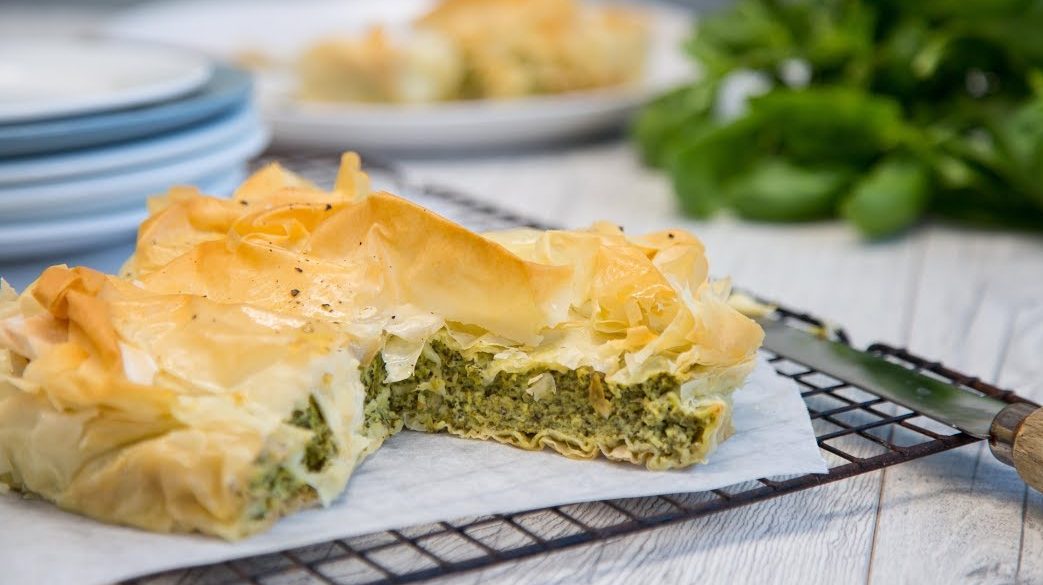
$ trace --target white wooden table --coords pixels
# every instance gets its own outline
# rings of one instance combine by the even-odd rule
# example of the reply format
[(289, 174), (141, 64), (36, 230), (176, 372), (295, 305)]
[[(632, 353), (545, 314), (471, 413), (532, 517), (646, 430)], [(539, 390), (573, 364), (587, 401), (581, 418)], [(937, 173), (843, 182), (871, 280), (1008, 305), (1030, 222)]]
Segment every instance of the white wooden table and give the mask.
[[(1043, 237), (929, 225), (902, 239), (877, 244), (864, 244), (844, 225), (833, 223), (792, 226), (750, 224), (723, 218), (701, 224), (680, 219), (665, 178), (640, 166), (628, 145), (612, 142), (537, 153), (407, 162), (406, 169), (416, 179), (441, 183), (551, 223), (575, 227), (603, 218), (625, 225), (630, 233), (675, 226), (692, 228), (706, 243), (713, 273), (790, 306), (806, 309), (845, 326), (857, 345), (878, 340), (906, 347), (1039, 401), (1043, 400)], [(932, 457), (693, 521), (443, 580), (454, 583), (861, 583), (1043, 583), (1043, 496), (1026, 489), (1014, 471), (996, 462), (981, 443)], [(73, 31), (89, 29), (97, 15), (65, 7), (44, 14), (33, 9), (0, 10), (0, 34), (11, 31)]]

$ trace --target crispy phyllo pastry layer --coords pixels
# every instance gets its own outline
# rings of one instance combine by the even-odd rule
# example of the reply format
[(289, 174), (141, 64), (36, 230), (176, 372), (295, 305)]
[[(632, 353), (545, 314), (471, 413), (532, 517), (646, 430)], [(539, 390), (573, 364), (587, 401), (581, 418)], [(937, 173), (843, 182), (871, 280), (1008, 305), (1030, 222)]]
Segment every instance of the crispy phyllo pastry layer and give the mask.
[(499, 441), (527, 449), (549, 448), (576, 459), (600, 456), (657, 469), (682, 468), (702, 461), (731, 431), (731, 395), (752, 369), (763, 331), (730, 305), (727, 282), (709, 282), (703, 247), (691, 234), (675, 229), (632, 238), (608, 223), (577, 231), (512, 230), (479, 235), (392, 194), (372, 192), (356, 155), (346, 155), (334, 189), (326, 192), (274, 164), (250, 177), (228, 201), (181, 187), (152, 202), (135, 251), (118, 278), (83, 269), (51, 268), (19, 298), (6, 288), (0, 311), (0, 479), (96, 518), (159, 530), (194, 530), (234, 538), (261, 529), (280, 515), (313, 501), (327, 502), (342, 489), (356, 463), (402, 428)]
[(326, 322), (241, 304), (213, 302), (201, 296), (156, 294), (126, 281), (81, 268), (51, 267), (19, 297), (8, 287), (0, 295), (0, 477), (17, 489), (35, 493), (67, 509), (106, 521), (158, 531), (200, 531), (234, 539), (261, 530), (283, 515), (315, 501), (329, 502), (341, 492), (358, 458), (371, 447), (363, 433), (363, 394), (358, 365), (340, 331)]

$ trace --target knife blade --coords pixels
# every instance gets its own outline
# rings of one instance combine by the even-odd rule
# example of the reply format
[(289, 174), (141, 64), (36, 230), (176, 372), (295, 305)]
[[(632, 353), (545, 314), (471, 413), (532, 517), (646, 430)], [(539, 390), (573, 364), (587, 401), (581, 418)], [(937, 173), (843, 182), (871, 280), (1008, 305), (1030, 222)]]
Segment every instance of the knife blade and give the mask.
[(759, 321), (765, 332), (764, 347), (776, 353), (934, 419), (954, 427), (977, 438), (988, 438), (992, 422), (996, 415), (1007, 406), (1005, 402), (966, 391), (936, 379), (928, 377), (874, 355), (857, 350), (848, 345), (819, 337), (777, 321), (764, 319)]
[(1027, 402), (1009, 403), (973, 392), (924, 375), (882, 358), (790, 326), (771, 318), (759, 318), (758, 322), (765, 331), (764, 347), (784, 357), (819, 371), (840, 381), (862, 389), (979, 438), (988, 439), (993, 453), (1000, 460), (1015, 467), (1024, 480), (1038, 491), (1043, 491), (1043, 410)]

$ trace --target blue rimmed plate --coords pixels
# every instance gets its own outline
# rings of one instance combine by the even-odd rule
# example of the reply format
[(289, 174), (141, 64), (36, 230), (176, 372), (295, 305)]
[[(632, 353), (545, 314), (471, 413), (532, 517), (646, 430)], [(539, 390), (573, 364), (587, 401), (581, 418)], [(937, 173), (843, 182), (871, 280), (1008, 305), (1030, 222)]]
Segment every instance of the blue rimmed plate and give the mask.
[(222, 171), (241, 165), (261, 152), (268, 142), (268, 134), (264, 129), (255, 126), (228, 142), (204, 151), (195, 152), (192, 156), (178, 159), (158, 165), (61, 181), (4, 187), (0, 187), (0, 230), (25, 222), (81, 215), (98, 211), (125, 208), (131, 205), (143, 203), (146, 197), (159, 193), (176, 184), (193, 184)]
[(251, 77), (246, 73), (228, 66), (216, 65), (210, 78), (201, 88), (178, 99), (140, 107), (77, 117), (0, 125), (0, 157), (15, 157), (70, 150), (108, 144), (150, 136), (195, 124), (242, 106), (250, 100), (252, 92)]
[(129, 171), (149, 166), (157, 166), (193, 156), (231, 142), (254, 131), (261, 124), (253, 107), (245, 106), (201, 123), (152, 137), (93, 148), (27, 157), (17, 157), (0, 160), (0, 192), (7, 188), (28, 186), (43, 183), (53, 183), (75, 178)]
[(85, 37), (24, 37), (5, 35), (0, 41), (0, 123), (14, 123), (82, 115), (141, 106), (174, 99), (198, 89), (206, 82), (212, 72), (212, 61), (199, 53), (177, 49), (169, 46)]

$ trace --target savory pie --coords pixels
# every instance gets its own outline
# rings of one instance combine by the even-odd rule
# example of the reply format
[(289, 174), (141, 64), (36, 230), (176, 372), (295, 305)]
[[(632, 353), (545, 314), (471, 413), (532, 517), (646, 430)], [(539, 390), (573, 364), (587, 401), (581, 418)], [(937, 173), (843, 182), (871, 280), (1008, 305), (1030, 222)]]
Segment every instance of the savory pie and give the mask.
[(306, 50), (299, 60), (300, 96), (310, 101), (427, 102), (458, 99), (503, 98), (616, 86), (636, 81), (642, 72), (647, 50), (647, 25), (643, 17), (633, 11), (617, 7), (589, 6), (578, 0), (443, 0), (404, 32), (392, 33), (378, 26), (361, 37), (339, 37), (322, 40)]
[(218, 303), (198, 295), (154, 294), (130, 282), (84, 268), (51, 267), (19, 297), (6, 285), (0, 296), (0, 481), (46, 498), (61, 507), (106, 521), (158, 531), (200, 531), (231, 539), (257, 532), (285, 514), (316, 501), (328, 503), (341, 492), (362, 454), (377, 446), (362, 434), (364, 393), (358, 365), (341, 330), (323, 321), (240, 304)]
[(347, 154), (334, 190), (326, 192), (275, 165), (256, 173), (227, 201), (182, 188), (152, 202), (134, 254), (117, 278), (79, 269), (51, 268), (18, 299), (8, 290), (0, 312), (0, 478), (91, 517), (158, 530), (196, 530), (233, 538), (261, 529), (275, 517), (315, 499), (325, 501), (340, 490), (360, 459), (401, 428), (494, 440), (529, 449), (549, 448), (574, 458), (604, 457), (662, 470), (700, 463), (731, 431), (731, 394), (750, 372), (763, 334), (757, 324), (730, 306), (727, 282), (709, 282), (703, 246), (680, 229), (629, 238), (616, 226), (603, 223), (578, 231), (512, 230), (479, 235), (392, 194), (372, 192), (356, 156)]

